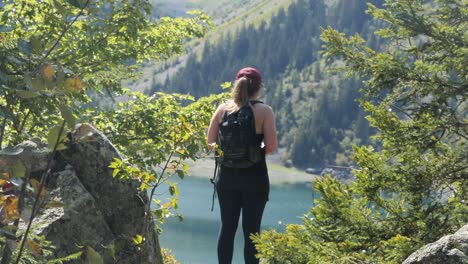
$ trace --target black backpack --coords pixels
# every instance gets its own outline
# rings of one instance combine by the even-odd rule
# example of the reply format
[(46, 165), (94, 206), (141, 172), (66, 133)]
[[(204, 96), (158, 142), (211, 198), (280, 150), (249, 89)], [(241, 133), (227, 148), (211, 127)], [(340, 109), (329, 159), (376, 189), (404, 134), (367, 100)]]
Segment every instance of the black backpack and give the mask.
[(226, 111), (220, 124), (219, 129), (218, 142), (221, 152), (218, 156), (218, 162), (226, 167), (235, 168), (247, 168), (262, 160), (263, 157), (259, 143), (257, 142), (255, 126), (255, 118), (251, 104), (262, 103), (261, 101), (250, 101), (250, 103), (242, 107), (237, 111), (229, 113)]
[(264, 102), (253, 100), (248, 105), (241, 107), (238, 111), (230, 113), (225, 112), (219, 127), (218, 142), (219, 148), (221, 152), (215, 152), (216, 158), (215, 167), (213, 176), (210, 180), (214, 187), (212, 201), (211, 212), (214, 208), (214, 202), (216, 194), (216, 179), (219, 172), (219, 165), (223, 165), (227, 167), (236, 168), (247, 168), (262, 160), (264, 156), (256, 138), (255, 119), (251, 105)]

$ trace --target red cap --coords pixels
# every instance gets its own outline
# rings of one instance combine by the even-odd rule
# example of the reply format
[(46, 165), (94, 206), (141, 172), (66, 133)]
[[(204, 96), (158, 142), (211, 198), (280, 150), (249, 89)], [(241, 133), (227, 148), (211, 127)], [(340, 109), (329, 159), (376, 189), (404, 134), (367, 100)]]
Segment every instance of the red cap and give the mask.
[(247, 67), (240, 70), (239, 71), (236, 76), (236, 80), (240, 79), (242, 77), (246, 77), (247, 79), (251, 79), (253, 84), (257, 86), (260, 86), (262, 82), (262, 80), (260, 72), (256, 69), (252, 67)]

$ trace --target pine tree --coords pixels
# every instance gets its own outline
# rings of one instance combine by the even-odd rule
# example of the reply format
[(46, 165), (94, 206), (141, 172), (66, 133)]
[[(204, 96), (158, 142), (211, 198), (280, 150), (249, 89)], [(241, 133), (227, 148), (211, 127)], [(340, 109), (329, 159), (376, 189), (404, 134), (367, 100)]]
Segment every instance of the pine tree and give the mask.
[(321, 195), (301, 225), (289, 225), (284, 233), (269, 231), (255, 238), (260, 256), (272, 263), (400, 263), (413, 251), (422, 245), (436, 240), (447, 233), (452, 233), (468, 222), (468, 166), (468, 137), (466, 119), (466, 101), (468, 90), (466, 59), (468, 8), (466, 1), (444, 0), (434, 2), (415, 0), (386, 0), (383, 9), (370, 4), (368, 13), (386, 23), (386, 27), (376, 32), (391, 43), (383, 51), (377, 52), (364, 45), (365, 41), (357, 34), (348, 38), (343, 34), (331, 28), (323, 30), (322, 39), (326, 43), (325, 56), (339, 58), (345, 62), (351, 76), (356, 74), (364, 81), (363, 96), (360, 101), (367, 113), (371, 125), (379, 130), (376, 138), (382, 144), (379, 149), (369, 146), (355, 147), (353, 158), (358, 167), (354, 172), (357, 181), (349, 184), (341, 183), (336, 179), (328, 176), (314, 182), (314, 188)]

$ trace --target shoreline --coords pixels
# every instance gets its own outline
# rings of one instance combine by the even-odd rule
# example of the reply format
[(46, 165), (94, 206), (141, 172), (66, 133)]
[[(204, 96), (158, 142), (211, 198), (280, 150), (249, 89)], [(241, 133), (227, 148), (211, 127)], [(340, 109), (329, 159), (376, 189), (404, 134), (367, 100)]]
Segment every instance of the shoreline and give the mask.
[[(319, 175), (309, 174), (304, 171), (299, 170), (294, 168), (287, 168), (276, 162), (271, 159), (267, 158), (267, 164), (270, 184), (290, 184), (305, 183), (309, 183), (315, 180)], [(194, 161), (190, 160), (185, 162), (189, 165), (188, 173), (189, 171), (189, 177), (206, 178), (211, 178), (213, 175), (215, 163), (213, 158), (205, 158)]]

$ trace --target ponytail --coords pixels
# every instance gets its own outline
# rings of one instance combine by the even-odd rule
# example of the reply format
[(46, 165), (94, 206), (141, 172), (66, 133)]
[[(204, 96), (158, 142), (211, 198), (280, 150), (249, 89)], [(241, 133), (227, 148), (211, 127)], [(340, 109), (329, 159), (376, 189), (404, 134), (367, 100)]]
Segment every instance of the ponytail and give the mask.
[(239, 108), (245, 105), (249, 102), (250, 97), (249, 90), (249, 81), (246, 77), (242, 77), (236, 81), (234, 88), (232, 92), (231, 96), (234, 102)]

